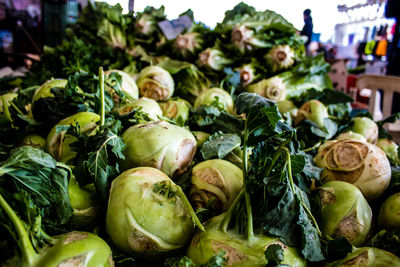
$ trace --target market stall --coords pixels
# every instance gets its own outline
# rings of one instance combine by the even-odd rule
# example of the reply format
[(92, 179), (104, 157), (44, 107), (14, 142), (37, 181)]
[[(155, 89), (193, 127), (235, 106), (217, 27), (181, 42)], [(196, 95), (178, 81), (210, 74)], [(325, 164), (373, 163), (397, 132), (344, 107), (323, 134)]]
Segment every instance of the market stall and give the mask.
[(400, 265), (399, 239), (400, 221), (400, 151), (386, 127), (400, 118), (400, 114), (385, 113), (385, 118), (376, 121), (368, 111), (357, 112), (350, 106), (354, 99), (344, 92), (335, 89), (328, 74), (331, 68), (323, 54), (306, 56), (305, 39), (287, 19), (271, 10), (258, 10), (242, 2), (226, 12), (225, 17), (213, 30), (197, 20), (190, 9), (174, 20), (167, 20), (164, 8), (149, 7), (141, 12), (123, 14), (121, 6), (90, 1), (77, 20), (66, 28), (64, 40), (57, 46), (45, 47), (38, 60), (24, 75), (1, 77), (0, 127), (0, 265), (39, 266), (355, 266)]

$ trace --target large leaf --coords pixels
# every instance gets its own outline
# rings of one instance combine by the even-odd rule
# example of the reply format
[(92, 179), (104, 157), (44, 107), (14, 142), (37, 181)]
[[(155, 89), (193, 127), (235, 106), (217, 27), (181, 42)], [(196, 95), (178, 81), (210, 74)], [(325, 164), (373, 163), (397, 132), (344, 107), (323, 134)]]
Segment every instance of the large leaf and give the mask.
[(217, 132), (210, 137), (203, 145), (201, 149), (201, 152), (204, 159), (209, 159), (215, 157), (222, 159), (241, 144), (241, 139), (238, 135), (233, 133), (229, 133), (225, 134), (221, 132)]
[(0, 169), (0, 173), (4, 174), (0, 178), (0, 183), (4, 186), (10, 187), (11, 192), (18, 192), (22, 190), (27, 192), (37, 207), (43, 209), (44, 212), (43, 221), (48, 224), (54, 226), (67, 223), (72, 214), (72, 210), (69, 199), (68, 190), (68, 183), (72, 173), (70, 169), (65, 165), (56, 162), (51, 156), (39, 149), (28, 146), (23, 146), (12, 151), (9, 158)]

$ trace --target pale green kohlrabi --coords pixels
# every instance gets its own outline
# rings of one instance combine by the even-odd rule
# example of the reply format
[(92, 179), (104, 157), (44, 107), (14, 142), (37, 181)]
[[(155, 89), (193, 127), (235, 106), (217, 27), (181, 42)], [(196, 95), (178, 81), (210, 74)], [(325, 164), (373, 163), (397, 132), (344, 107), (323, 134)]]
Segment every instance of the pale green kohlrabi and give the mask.
[(195, 213), (181, 188), (177, 185), (166, 175), (162, 172), (154, 168), (148, 167), (139, 167), (125, 171), (114, 180), (111, 186), (106, 218), (106, 230), (114, 244), (126, 254), (149, 260), (158, 260), (163, 258), (186, 245), (194, 234), (195, 224), (202, 229), (204, 229), (195, 214)]
[(157, 101), (164, 101), (168, 99), (173, 96), (174, 90), (174, 85), (175, 87), (174, 81), (170, 73), (164, 69), (158, 66), (149, 66), (143, 69), (142, 69), (136, 81), (140, 91), (140, 95), (146, 97), (151, 98)]
[(377, 125), (372, 119), (365, 117), (355, 117), (353, 120), (354, 123), (351, 129), (353, 132), (358, 133), (362, 135), (366, 138), (367, 142), (375, 144), (377, 143), (379, 130)]
[(222, 107), (221, 108), (229, 113), (233, 113), (234, 111), (234, 105), (233, 100), (229, 93), (224, 90), (220, 88), (210, 88), (210, 89), (203, 91), (196, 99), (194, 103), (194, 107), (196, 108), (202, 105), (210, 105), (214, 102), (217, 102), (218, 106)]
[(382, 229), (400, 229), (400, 193), (395, 193), (388, 197), (383, 203), (380, 208), (377, 223), (378, 221), (378, 226)]
[(111, 80), (110, 78), (113, 73), (117, 74), (121, 76), (121, 82), (120, 86), (121, 91), (125, 94), (128, 100), (127, 102), (128, 102), (139, 97), (139, 90), (133, 78), (127, 73), (123, 71), (119, 70), (111, 69), (113, 70), (108, 70), (104, 72), (105, 78), (106, 76), (106, 89), (111, 95), (115, 103), (123, 104), (119, 102), (119, 96), (112, 87), (107, 85), (107, 82), (112, 83), (109, 85), (115, 85), (115, 81)]
[(267, 66), (271, 69), (272, 72), (276, 72), (287, 69), (293, 66), (295, 62), (296, 56), (295, 51), (288, 45), (277, 45), (270, 49), (268, 53), (265, 56)]
[(190, 106), (191, 106), (186, 100), (179, 98), (172, 98), (165, 102), (161, 102), (160, 105), (161, 108), (164, 116), (177, 122), (180, 124), (184, 124), (188, 121), (189, 117)]
[(188, 32), (190, 33), (179, 34), (175, 40), (172, 46), (172, 50), (175, 54), (181, 58), (187, 59), (197, 54), (202, 47), (203, 41), (202, 37), (199, 33), (193, 32)]
[(360, 190), (355, 186), (349, 183), (340, 181), (331, 181), (317, 188), (317, 193), (315, 197), (315, 201), (319, 208), (318, 213), (320, 216), (319, 225), (323, 234), (325, 234), (333, 238), (344, 236), (353, 246), (361, 246), (367, 239), (371, 229), (372, 215), (372, 211), (367, 201)]
[(363, 193), (367, 200), (372, 200), (378, 197), (382, 194), (389, 184), (391, 179), (391, 171), (390, 164), (384, 152), (379, 148), (373, 144), (356, 140), (349, 139), (345, 140), (329, 140), (319, 147), (318, 153), (314, 158), (316, 165), (324, 169), (321, 175), (321, 181), (326, 182), (335, 180), (348, 182), (358, 187)]
[(400, 259), (393, 254), (384, 250), (372, 247), (363, 247), (359, 248), (355, 248), (353, 252), (348, 254), (345, 258), (326, 265), (326, 267), (358, 267), (362, 266), (362, 267), (395, 266), (400, 266)]
[(66, 134), (66, 131), (57, 132), (57, 126), (68, 126), (70, 125), (75, 126), (78, 122), (82, 133), (85, 133), (89, 135), (93, 134), (97, 131), (98, 127), (97, 122), (100, 121), (100, 115), (90, 112), (80, 112), (62, 120), (55, 125), (51, 130), (48, 135), (46, 141), (46, 151), (58, 161), (63, 163), (72, 164), (73, 160), (76, 156), (76, 152), (71, 150), (70, 145), (78, 139), (70, 135)]
[(287, 87), (284, 83), (282, 78), (278, 76), (275, 76), (270, 78), (261, 80), (261, 81), (251, 84), (246, 87), (246, 91), (253, 93), (256, 93), (271, 100), (276, 101), (280, 101), (285, 100), (287, 91)]
[(134, 125), (130, 127), (122, 134), (122, 138), (126, 146), (124, 153), (126, 158), (121, 163), (121, 167), (125, 170), (135, 167), (144, 166), (154, 167), (162, 171), (170, 177), (175, 177), (185, 172), (191, 164), (193, 158), (196, 151), (196, 140), (190, 131), (176, 125), (163, 121), (157, 121)]
[(288, 246), (283, 243), (276, 237), (271, 237), (264, 235), (256, 235), (250, 239), (243, 235), (239, 234), (237, 229), (223, 229), (225, 213), (212, 218), (205, 223), (205, 231), (198, 231), (191, 241), (187, 251), (187, 255), (198, 267), (205, 263), (214, 255), (223, 250), (225, 253), (226, 262), (224, 266), (250, 267), (261, 266), (266, 266), (268, 262), (264, 253), (269, 246), (275, 244), (282, 247), (284, 259), (281, 263), (293, 267), (302, 267), (307, 266), (306, 262), (299, 254), (296, 249)]
[(120, 108), (118, 110), (119, 115), (123, 115), (128, 114), (134, 110), (136, 107), (136, 109), (141, 108), (141, 112), (142, 111), (148, 114), (149, 118), (155, 121), (159, 120), (159, 116), (163, 116), (163, 112), (159, 104), (154, 100), (150, 98), (144, 97), (140, 98), (132, 101), (124, 105)]
[(296, 125), (302, 121), (303, 120), (308, 120), (314, 122), (319, 128), (324, 129), (325, 127), (324, 120), (329, 117), (328, 110), (326, 106), (324, 104), (317, 100), (309, 100), (300, 107), (295, 118), (295, 123)]
[(190, 200), (196, 208), (202, 208), (209, 207), (210, 209), (219, 213), (226, 211), (231, 205), (243, 186), (243, 173), (241, 169), (228, 161), (220, 159), (213, 159), (201, 162), (193, 167), (192, 171), (191, 180)]
[(390, 160), (395, 164), (396, 164), (400, 165), (399, 151), (399, 147), (395, 141), (385, 138), (379, 138), (377, 142), (377, 146), (383, 150), (388, 158)]
[(213, 48), (208, 48), (200, 53), (199, 54), (198, 65), (212, 70), (219, 71), (223, 70), (226, 67), (232, 64), (233, 62), (232, 60), (227, 57), (226, 56), (223, 52), (217, 49)]
[[(25, 222), (22, 221), (15, 212), (8, 204), (0, 193), (0, 207), (7, 219), (8, 216), (9, 223), (5, 229), (9, 230), (11, 235), (18, 245), (21, 257), (19, 264), (20, 266), (39, 267), (81, 266), (86, 267), (95, 267), (99, 266), (103, 267), (114, 266), (110, 248), (106, 242), (98, 236), (92, 233), (86, 232), (74, 231), (58, 236), (46, 238), (52, 243), (38, 251), (35, 248), (31, 238), (35, 238), (37, 234), (28, 232)], [(41, 229), (37, 229), (40, 234), (44, 234)], [(41, 227), (40, 224), (35, 226)]]
[(79, 185), (74, 176), (72, 176), (68, 184), (68, 193), (70, 201), (71, 206), (73, 209), (72, 219), (72, 223), (77, 226), (82, 226), (87, 225), (93, 222), (98, 214), (98, 211), (96, 205), (96, 192), (93, 184), (89, 184), (83, 187), (79, 186)]
[(334, 139), (338, 140), (342, 140), (351, 139), (358, 140), (363, 142), (367, 142), (367, 141), (364, 136), (358, 133), (356, 133), (352, 131), (349, 131), (342, 133)]

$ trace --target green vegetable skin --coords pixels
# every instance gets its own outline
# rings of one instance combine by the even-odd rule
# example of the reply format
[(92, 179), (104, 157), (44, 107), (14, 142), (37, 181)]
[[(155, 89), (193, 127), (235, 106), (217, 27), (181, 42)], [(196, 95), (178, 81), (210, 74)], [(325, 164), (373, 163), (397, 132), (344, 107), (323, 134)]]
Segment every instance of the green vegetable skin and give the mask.
[(90, 185), (86, 186), (85, 188), (81, 188), (73, 176), (71, 178), (68, 185), (68, 193), (70, 201), (71, 206), (73, 209), (72, 221), (74, 225), (83, 226), (81, 225), (86, 225), (90, 223), (95, 219), (97, 214), (95, 204), (95, 192), (94, 188), (91, 190), (89, 189)]
[(380, 249), (367, 247), (358, 248), (348, 255), (345, 259), (336, 261), (332, 263), (327, 264), (326, 267), (356, 267), (360, 266), (367, 267), (392, 266), (400, 266), (400, 259), (391, 253)]
[(204, 143), (208, 140), (211, 135), (208, 133), (200, 131), (192, 131), (192, 133), (194, 136), (197, 142), (197, 149), (201, 148)]
[(202, 105), (209, 105), (215, 101), (217, 101), (220, 106), (226, 111), (230, 113), (233, 113), (234, 107), (233, 101), (231, 95), (230, 97), (229, 93), (224, 90), (220, 88), (212, 88), (202, 92), (196, 99), (194, 103), (194, 107), (196, 108)]
[[(138, 87), (135, 82), (131, 76), (125, 72), (118, 70), (112, 69), (114, 70), (109, 70), (104, 72), (105, 77), (106, 76), (107, 78), (110, 74), (115, 73), (119, 74), (121, 76), (122, 80), (121, 88), (123, 92), (133, 99), (137, 99), (139, 96), (139, 91)], [(112, 88), (108, 87), (106, 89), (112, 92), (113, 90)]]
[(210, 208), (219, 212), (225, 211), (229, 208), (243, 186), (243, 174), (241, 169), (228, 161), (220, 159), (214, 159), (201, 162), (193, 167), (191, 179), (192, 187), (190, 193), (190, 198), (194, 206), (199, 208), (206, 207), (209, 201), (212, 203)]
[(228, 230), (226, 233), (220, 229), (224, 214), (221, 215), (214, 217), (208, 221), (205, 226), (206, 231), (204, 232), (198, 231), (193, 238), (187, 251), (187, 256), (198, 266), (205, 263), (210, 258), (221, 250), (226, 251), (227, 266), (243, 266), (247, 267), (256, 266), (265, 266), (267, 263), (264, 252), (269, 245), (274, 244), (280, 244), (284, 250), (284, 260), (281, 264), (287, 264), (293, 267), (307, 266), (305, 260), (297, 253), (296, 249), (286, 246), (277, 238), (269, 237), (265, 235), (256, 235), (251, 239), (249, 240), (244, 236), (239, 235), (236, 231), (232, 231)]
[(64, 79), (52, 79), (54, 80), (49, 80), (47, 81), (39, 87), (36, 90), (34, 94), (32, 102), (33, 101), (34, 102), (41, 98), (50, 97), (54, 97), (54, 96), (51, 92), (51, 88), (58, 87), (63, 88), (67, 85), (68, 81)]
[(54, 246), (43, 255), (35, 266), (51, 267), (52, 266), (59, 266), (63, 264), (67, 265), (76, 266), (80, 264), (83, 266), (91, 267), (102, 266), (114, 266), (111, 255), (111, 250), (107, 243), (96, 235), (91, 233), (74, 231), (66, 234), (61, 237)]
[(378, 226), (382, 229), (400, 229), (400, 193), (395, 193), (387, 198), (381, 206), (379, 211), (378, 218)]
[(316, 197), (316, 201), (320, 208), (320, 217), (319, 224), (323, 233), (334, 238), (341, 236), (346, 237), (353, 246), (360, 246), (365, 242), (371, 229), (372, 211), (366, 200), (358, 188), (348, 183), (340, 181), (333, 181), (324, 184), (318, 188), (318, 193)]
[(163, 101), (168, 99), (173, 96), (174, 90), (174, 85), (175, 87), (174, 81), (171, 75), (164, 69), (158, 66), (150, 66), (145, 68), (140, 72), (136, 82), (138, 86), (140, 91), (140, 95), (146, 97), (151, 98), (157, 101)]
[(163, 112), (163, 115), (168, 118), (172, 119), (176, 121), (186, 122), (189, 118), (189, 110), (190, 104), (185, 100), (178, 98), (173, 98), (175, 99), (171, 99), (166, 102), (164, 102), (160, 103), (160, 106)]
[(56, 129), (57, 125), (76, 125), (76, 122), (78, 122), (83, 133), (84, 132), (91, 133), (95, 134), (95, 130), (99, 127), (95, 124), (100, 120), (100, 116), (94, 113), (88, 112), (81, 112), (76, 114), (62, 120), (53, 127), (47, 137), (46, 142), (46, 151), (51, 155), (58, 161), (65, 163), (68, 163), (73, 160), (76, 155), (76, 152), (72, 151), (69, 145), (77, 140), (76, 138), (68, 135), (65, 135), (65, 131), (58, 133)]
[(9, 115), (7, 111), (8, 111), (8, 107), (11, 101), (18, 96), (18, 94), (12, 93), (8, 93), (0, 96), (0, 125), (3, 124), (8, 123), (10, 119), (8, 116)]
[(126, 157), (121, 163), (121, 167), (125, 170), (135, 167), (144, 166), (154, 167), (162, 171), (169, 176), (174, 177), (185, 172), (190, 165), (196, 150), (196, 141), (194, 137), (188, 130), (164, 121), (159, 121), (140, 124), (138, 124), (127, 129), (122, 135), (122, 137), (126, 145), (124, 153)]
[(379, 140), (378, 138), (377, 146), (383, 150), (388, 158), (396, 164), (400, 164), (400, 160), (398, 150), (399, 152), (399, 146), (392, 140), (384, 138), (380, 138)]
[(114, 266), (111, 254), (111, 250), (107, 243), (96, 235), (91, 233), (74, 231), (55, 238), (55, 244), (39, 253), (34, 250), (32, 243), (22, 221), (18, 217), (0, 194), (0, 205), (1, 207), (10, 219), (15, 228), (16, 240), (20, 249), (22, 257), (22, 266), (42, 267), (69, 266), (69, 265), (76, 266), (76, 265), (92, 267), (101, 266)]
[(287, 89), (281, 78), (277, 76), (268, 79), (264, 79), (259, 82), (249, 85), (246, 89), (248, 92), (255, 93), (274, 101), (281, 101), (285, 99)]
[(329, 140), (319, 147), (318, 153), (314, 158), (316, 165), (324, 169), (320, 176), (323, 183), (324, 182), (336, 180), (348, 182), (360, 188), (367, 200), (372, 200), (382, 195), (389, 184), (391, 179), (391, 173), (390, 164), (383, 151), (373, 144), (352, 139), (345, 140)]
[(158, 116), (162, 116), (163, 112), (159, 104), (154, 100), (150, 98), (142, 97), (140, 98), (132, 101), (119, 108), (118, 113), (121, 115), (129, 113), (135, 108), (139, 108), (141, 107), (143, 112), (147, 113), (150, 118), (155, 121), (159, 120)]
[(376, 144), (378, 139), (378, 134), (379, 130), (377, 125), (372, 119), (365, 117), (357, 117), (355, 118), (354, 119), (354, 123), (352, 129), (353, 132), (358, 133), (362, 135), (366, 138), (367, 142), (371, 143)]
[(329, 117), (328, 116), (328, 111), (325, 105), (319, 101), (317, 100), (310, 100), (304, 104), (300, 107), (295, 118), (295, 123), (297, 124), (301, 121), (305, 119), (309, 120), (315, 123), (319, 128), (323, 129), (325, 128), (324, 119)]
[(148, 167), (139, 167), (124, 172), (113, 181), (111, 187), (106, 219), (106, 229), (114, 244), (123, 251), (128, 254), (147, 258), (165, 256), (164, 254), (182, 247), (188, 243), (194, 232), (194, 224), (183, 198), (179, 194), (170, 198), (166, 195), (155, 191), (156, 184), (163, 182), (170, 184), (171, 188), (177, 187), (170, 179), (169, 177), (157, 169)]

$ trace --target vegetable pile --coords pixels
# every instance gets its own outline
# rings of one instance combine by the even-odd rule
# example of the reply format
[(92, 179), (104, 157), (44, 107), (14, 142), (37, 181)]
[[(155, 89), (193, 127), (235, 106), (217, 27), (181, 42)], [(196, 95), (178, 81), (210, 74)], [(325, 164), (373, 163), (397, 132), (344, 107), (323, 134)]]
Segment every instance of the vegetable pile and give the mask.
[(329, 67), (322, 54), (311, 58), (305, 55), (304, 40), (286, 19), (272, 11), (258, 11), (242, 2), (226, 13), (224, 20), (213, 29), (195, 21), (191, 9), (182, 14), (195, 22), (172, 39), (162, 31), (159, 22), (165, 21), (164, 7), (157, 9), (150, 7), (139, 13), (122, 14), (122, 7), (96, 2), (86, 6), (76, 24), (67, 29), (67, 38), (56, 48), (46, 48), (40, 62), (23, 78), (5, 78), (1, 80), (0, 117), (0, 231), (1, 265), (34, 266), (299, 266), (354, 266), (400, 265), (400, 203), (400, 150), (383, 126), (400, 118), (400, 113), (375, 123), (369, 113), (352, 111), (350, 97), (333, 89), (327, 74)]

